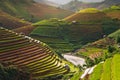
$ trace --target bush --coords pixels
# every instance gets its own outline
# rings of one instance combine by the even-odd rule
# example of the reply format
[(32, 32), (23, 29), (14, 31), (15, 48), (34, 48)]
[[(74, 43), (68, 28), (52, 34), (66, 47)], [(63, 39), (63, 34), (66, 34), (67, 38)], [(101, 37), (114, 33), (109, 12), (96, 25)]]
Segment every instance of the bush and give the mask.
[(24, 72), (21, 70), (20, 70), (14, 66), (13, 65), (7, 66), (2, 65), (4, 64), (0, 64), (0, 80), (30, 80), (30, 77), (29, 73)]
[(94, 60), (92, 60), (89, 58), (87, 58), (85, 62), (86, 62), (86, 66), (88, 67), (92, 67), (94, 64)]
[(116, 48), (112, 46), (108, 46), (108, 51), (109, 53), (113, 53), (116, 49)]

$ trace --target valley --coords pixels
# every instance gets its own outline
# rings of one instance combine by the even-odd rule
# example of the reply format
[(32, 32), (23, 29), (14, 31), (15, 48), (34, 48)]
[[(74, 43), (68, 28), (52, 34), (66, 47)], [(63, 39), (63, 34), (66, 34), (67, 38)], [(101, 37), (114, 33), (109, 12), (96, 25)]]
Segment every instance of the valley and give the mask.
[(120, 80), (119, 73), (120, 75), (120, 70), (119, 66), (120, 56), (120, 5), (118, 0), (110, 1), (106, 0), (102, 2), (94, 3), (87, 3), (76, 0), (63, 5), (57, 4), (53, 2), (45, 0), (0, 0), (0, 80)]

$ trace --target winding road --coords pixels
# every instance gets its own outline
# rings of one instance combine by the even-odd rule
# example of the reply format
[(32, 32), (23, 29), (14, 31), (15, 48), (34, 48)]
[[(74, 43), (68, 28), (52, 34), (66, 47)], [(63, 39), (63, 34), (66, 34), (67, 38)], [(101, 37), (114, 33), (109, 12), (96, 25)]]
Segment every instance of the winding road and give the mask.
[[(63, 56), (64, 58), (72, 63), (77, 66), (77, 65), (81, 65), (81, 67), (84, 63), (85, 65), (85, 59), (83, 58), (72, 55), (70, 53), (68, 54), (64, 54)], [(91, 74), (96, 66), (97, 65), (94, 66), (90, 68), (86, 68), (84, 71), (84, 72), (80, 77), (80, 79), (83, 79), (87, 74)]]
[(68, 54), (64, 54), (63, 56), (64, 58), (72, 63), (77, 66), (77, 65), (81, 65), (81, 67), (84, 63), (85, 65), (85, 60), (86, 59), (82, 58), (72, 55)]

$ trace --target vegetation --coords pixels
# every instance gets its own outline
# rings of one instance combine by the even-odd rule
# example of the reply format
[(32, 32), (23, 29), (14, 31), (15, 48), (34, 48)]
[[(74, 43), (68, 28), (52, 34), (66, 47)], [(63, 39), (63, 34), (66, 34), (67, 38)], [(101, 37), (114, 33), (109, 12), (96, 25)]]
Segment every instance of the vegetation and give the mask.
[[(119, 55), (120, 49), (120, 14), (119, 16), (120, 10), (120, 6), (112, 6), (108, 8), (101, 11), (95, 8), (87, 8), (65, 18), (68, 15), (72, 13), (68, 11), (46, 5), (45, 4), (37, 3), (32, 0), (0, 0), (0, 27), (0, 42), (0, 80), (60, 80), (78, 80), (82, 74), (85, 68), (84, 67), (88, 68), (92, 67), (96, 65), (96, 66), (92, 74), (87, 74), (85, 79), (90, 80), (119, 80), (120, 71), (119, 66), (120, 66), (119, 62), (120, 54)], [(86, 59), (86, 63), (82, 66), (80, 65), (76, 66), (71, 63), (63, 59), (62, 53), (66, 53), (71, 51), (71, 55), (74, 55), (82, 57)], [(16, 33), (7, 29), (12, 29), (19, 33)], [(32, 37), (25, 36), (24, 34), (31, 36)], [(10, 61), (10, 64), (5, 62)], [(90, 43), (94, 41), (97, 42)]]
[(120, 66), (119, 62), (120, 60), (119, 61), (120, 54), (118, 54), (116, 53), (113, 57), (106, 59), (104, 63), (99, 63), (95, 68), (92, 74), (90, 75), (89, 80), (112, 80), (110, 79), (115, 80), (119, 80), (119, 72), (120, 68), (117, 66)]
[[(78, 14), (81, 14), (79, 13), (78, 13), (74, 16), (72, 16), (74, 22), (66, 22), (68, 21), (67, 19), (63, 20), (58, 19), (54, 18), (53, 19), (45, 20), (38, 22), (34, 24), (32, 24), (38, 28), (34, 29), (32, 33), (31, 32), (31, 36), (40, 40), (46, 43), (52, 47), (52, 48), (58, 52), (71, 51), (72, 51), (81, 47), (81, 45), (83, 45), (89, 42), (95, 41), (96, 40), (102, 38), (103, 34), (105, 34), (106, 35), (111, 33), (118, 29), (119, 29), (119, 23), (109, 18), (106, 18), (104, 14), (104, 17), (102, 18), (100, 17), (102, 21), (98, 21), (100, 22), (102, 22), (98, 24), (97, 22), (91, 23), (92, 22), (91, 19), (89, 24), (89, 22), (87, 23), (82, 24), (82, 23), (78, 21), (78, 23), (75, 19), (74, 21), (74, 18), (78, 19), (76, 18), (77, 14), (79, 19), (79, 16), (83, 16)], [(66, 44), (60, 44), (56, 43), (56, 39), (59, 40), (59, 43), (63, 43), (60, 41), (62, 41)], [(66, 47), (68, 49), (64, 50), (65, 46), (68, 45), (73, 48)], [(61, 47), (60, 45), (64, 46), (63, 47), (63, 51), (61, 51)], [(54, 41), (52, 40), (55, 39)], [(88, 17), (87, 19), (89, 19)], [(105, 17), (106, 19), (104, 19)], [(84, 33), (85, 32), (87, 33)]]
[(116, 48), (112, 46), (108, 46), (108, 51), (109, 53), (113, 53), (116, 49)]
[[(69, 66), (66, 66), (65, 64), (51, 48), (44, 43), (41, 42), (37, 40), (31, 38), (27, 36), (22, 35), (9, 30), (5, 29), (1, 27), (0, 29), (0, 33), (1, 37), (0, 42), (2, 45), (0, 45), (0, 61), (5, 61), (5, 62), (9, 61), (11, 62), (15, 65), (19, 66), (21, 70), (22, 69), (24, 70), (22, 71), (27, 71), (31, 73), (32, 77), (32, 79), (42, 79), (48, 77), (54, 78), (54, 76), (59, 76), (65, 74), (67, 74), (70, 70)], [(15, 56), (18, 55), (20, 56)], [(5, 33), (7, 34), (4, 34)]]
[(14, 66), (13, 65), (5, 66), (4, 67), (5, 63), (4, 62), (4, 65), (0, 64), (0, 80), (30, 80), (30, 74), (28, 72), (24, 72), (21, 70), (20, 70)]
[[(2, 10), (7, 13), (11, 15), (19, 18), (24, 19), (31, 22), (35, 22), (39, 20), (47, 18), (47, 19), (52, 17), (63, 18), (68, 15), (72, 14), (72, 12), (61, 9), (54, 7), (43, 4), (38, 3), (40, 4), (34, 2), (33, 0), (16, 0), (18, 1), (11, 0), (13, 1), (9, 0), (0, 0), (1, 1), (0, 4), (0, 10)], [(40, 13), (42, 14), (39, 14)]]
[(120, 30), (117, 30), (117, 31), (109, 35), (108, 37), (112, 38), (116, 40), (116, 43), (120, 43)]
[(119, 16), (120, 12), (120, 6), (118, 5), (114, 5), (110, 7), (103, 10), (106, 14), (108, 16), (112, 18), (113, 19), (120, 19), (120, 14)]
[(97, 68), (96, 66), (93, 72), (90, 76), (89, 80), (99, 80), (101, 76), (103, 67), (103, 64), (101, 63), (97, 65)]
[(103, 65), (103, 72), (101, 76), (101, 79), (99, 80), (111, 80), (111, 66), (110, 68), (111, 64), (112, 58), (108, 58), (110, 59), (107, 59)]
[(120, 62), (120, 54), (116, 54), (113, 58), (112, 63), (111, 70), (112, 68), (112, 74), (111, 72), (112, 76), (112, 80), (119, 80), (120, 79), (119, 75), (120, 75), (119, 71), (120, 69), (119, 65), (120, 66), (119, 60)]
[(106, 8), (102, 11), (108, 12), (116, 10), (120, 10), (120, 6), (119, 5), (117, 6), (118, 5), (114, 5), (108, 8)]
[(96, 13), (101, 12), (95, 8), (88, 8), (86, 9), (80, 10), (80, 13)]
[(25, 26), (30, 25), (32, 24), (26, 21), (12, 16), (0, 10), (0, 26), (4, 27), (8, 29), (14, 29), (19, 28)]

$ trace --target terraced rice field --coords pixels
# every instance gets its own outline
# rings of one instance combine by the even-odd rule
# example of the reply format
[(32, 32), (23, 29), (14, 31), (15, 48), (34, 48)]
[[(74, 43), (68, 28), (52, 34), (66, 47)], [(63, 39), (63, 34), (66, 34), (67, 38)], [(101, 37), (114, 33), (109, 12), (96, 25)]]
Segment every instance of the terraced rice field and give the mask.
[(3, 62), (12, 62), (15, 66), (16, 64), (18, 68), (24, 69), (30, 71), (31, 75), (32, 75), (32, 79), (37, 80), (37, 79), (41, 79), (46, 77), (58, 75), (67, 73), (68, 72), (68, 68), (65, 67), (65, 63), (63, 63), (61, 59), (58, 57), (56, 53), (52, 51), (52, 49), (48, 48), (50, 47), (46, 45), (46, 44), (39, 41), (31, 38), (27, 36), (23, 35), (21, 35), (12, 31), (2, 28), (0, 28), (0, 37), (1, 35), (0, 42), (0, 61)]
[(94, 72), (90, 75), (89, 80), (99, 80), (101, 76), (103, 64), (101, 63), (99, 64), (98, 65), (94, 70)]
[(100, 21), (107, 18), (106, 14), (102, 12), (92, 13), (84, 13), (78, 12), (80, 13), (76, 13), (72, 15), (65, 18), (65, 20), (70, 22), (73, 21), (86, 22), (93, 21), (97, 22), (95, 21)]
[(90, 75), (88, 80), (120, 80), (120, 76), (118, 75), (120, 75), (119, 70), (120, 72), (120, 54), (115, 54), (113, 58), (110, 58), (108, 59), (103, 63), (98, 64), (96, 68), (95, 68), (93, 73)]

